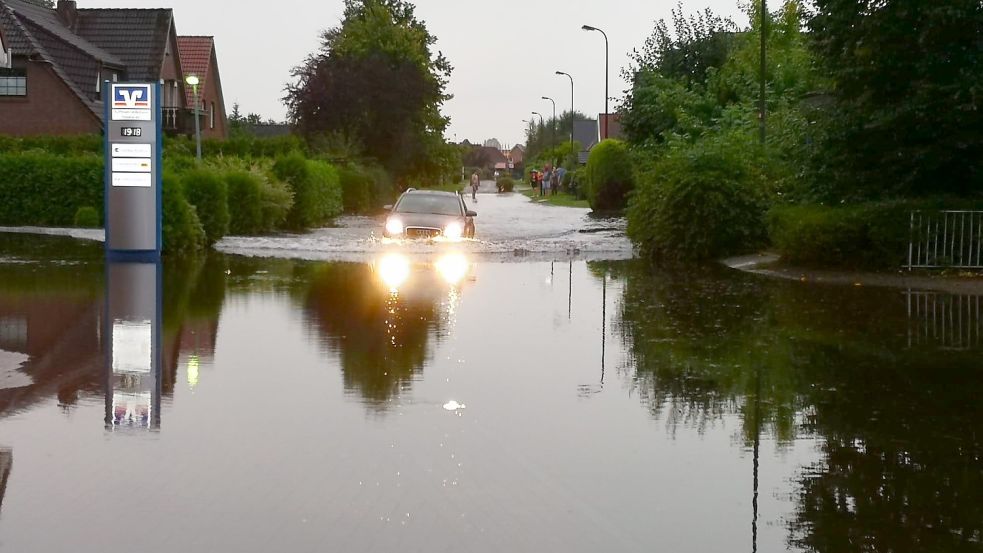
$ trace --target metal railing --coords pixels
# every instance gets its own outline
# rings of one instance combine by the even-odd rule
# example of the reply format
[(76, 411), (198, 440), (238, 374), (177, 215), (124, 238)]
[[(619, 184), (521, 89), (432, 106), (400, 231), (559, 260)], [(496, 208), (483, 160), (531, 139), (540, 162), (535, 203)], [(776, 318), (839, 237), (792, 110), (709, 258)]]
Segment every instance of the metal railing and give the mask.
[(968, 350), (983, 347), (983, 319), (980, 318), (983, 301), (979, 295), (954, 295), (938, 293), (907, 291), (908, 327), (908, 348), (919, 346), (933, 346), (955, 350)]
[(907, 266), (909, 270), (917, 268), (940, 268), (947, 267), (973, 269), (983, 268), (983, 211), (912, 211), (910, 218), (910, 236), (908, 262)]

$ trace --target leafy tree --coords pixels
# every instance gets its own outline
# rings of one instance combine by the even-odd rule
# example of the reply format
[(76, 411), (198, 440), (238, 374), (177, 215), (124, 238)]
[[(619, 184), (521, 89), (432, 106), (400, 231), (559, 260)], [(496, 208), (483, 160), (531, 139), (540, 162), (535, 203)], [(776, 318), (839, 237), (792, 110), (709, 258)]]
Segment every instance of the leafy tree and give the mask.
[(983, 185), (983, 95), (983, 4), (976, 0), (815, 0), (815, 12), (809, 22), (814, 48), (833, 80), (827, 126), (815, 160), (820, 179), (832, 183), (827, 196), (842, 198), (949, 193), (965, 194), (978, 193)]
[(342, 25), (323, 32), (321, 48), (293, 71), (296, 82), (287, 86), (286, 102), (290, 119), (302, 134), (310, 138), (323, 133), (340, 132), (360, 143), (365, 154), (377, 160), (390, 172), (403, 178), (435, 177), (450, 171), (448, 147), (442, 137), (449, 120), (439, 112), (443, 102), (451, 98), (444, 92), (452, 67), (442, 54), (433, 54), (432, 47), (436, 39), (416, 17), (414, 5), (402, 0), (346, 0)]

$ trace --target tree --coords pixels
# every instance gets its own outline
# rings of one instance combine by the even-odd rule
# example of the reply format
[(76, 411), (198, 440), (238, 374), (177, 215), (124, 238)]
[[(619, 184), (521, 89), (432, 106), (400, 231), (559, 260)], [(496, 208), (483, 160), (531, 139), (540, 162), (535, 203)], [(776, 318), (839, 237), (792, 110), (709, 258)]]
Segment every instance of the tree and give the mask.
[(324, 133), (343, 133), (360, 144), (366, 155), (377, 160), (390, 172), (403, 178), (438, 177), (451, 169), (443, 164), (452, 157), (446, 150), (443, 134), (450, 120), (440, 113), (441, 104), (450, 98), (444, 91), (452, 68), (444, 56), (430, 51), (436, 39), (415, 16), (413, 5), (402, 0), (346, 0), (342, 25), (323, 32), (321, 48), (292, 72), (297, 82), (288, 85), (285, 100), (290, 120), (304, 136), (311, 138)]
[(833, 101), (828, 117), (829, 124), (816, 161), (821, 177), (834, 183), (834, 195), (872, 197), (891, 195), (964, 194), (978, 193), (983, 186), (983, 57), (983, 4), (976, 0), (815, 0), (815, 11), (809, 22), (814, 47), (834, 82), (831, 92)]

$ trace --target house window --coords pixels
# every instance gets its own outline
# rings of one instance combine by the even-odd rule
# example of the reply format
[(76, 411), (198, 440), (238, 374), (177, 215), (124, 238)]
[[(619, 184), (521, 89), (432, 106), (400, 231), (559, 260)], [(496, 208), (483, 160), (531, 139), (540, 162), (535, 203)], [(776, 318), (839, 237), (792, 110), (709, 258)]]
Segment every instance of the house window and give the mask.
[(211, 101), (210, 108), (210, 129), (214, 129), (215, 127), (215, 103)]
[(27, 80), (26, 69), (18, 69), (0, 68), (0, 97), (7, 96), (27, 96)]

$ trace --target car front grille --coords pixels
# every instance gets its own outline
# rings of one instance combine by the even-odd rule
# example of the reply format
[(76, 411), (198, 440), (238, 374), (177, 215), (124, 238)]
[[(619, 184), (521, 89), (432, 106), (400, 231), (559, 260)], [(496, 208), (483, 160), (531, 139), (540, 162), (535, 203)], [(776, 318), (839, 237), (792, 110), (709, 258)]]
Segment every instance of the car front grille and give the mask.
[(441, 235), (441, 230), (436, 228), (416, 227), (407, 227), (405, 230), (405, 235), (409, 238), (434, 238)]

